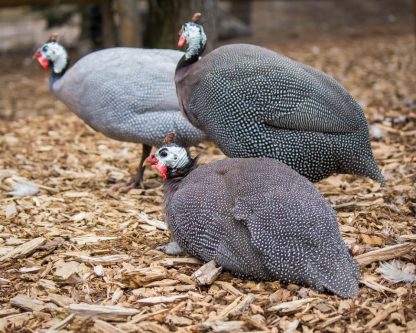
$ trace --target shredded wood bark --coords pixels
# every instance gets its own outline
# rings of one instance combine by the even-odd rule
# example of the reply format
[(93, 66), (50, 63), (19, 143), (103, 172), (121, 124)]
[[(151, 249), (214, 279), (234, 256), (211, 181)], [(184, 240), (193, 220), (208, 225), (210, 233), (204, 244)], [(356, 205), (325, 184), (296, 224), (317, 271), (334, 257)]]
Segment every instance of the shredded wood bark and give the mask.
[[(416, 330), (416, 306), (413, 283), (393, 283), (385, 280), (378, 270), (381, 261), (396, 259), (411, 268), (416, 264), (415, 205), (416, 191), (416, 85), (414, 53), (414, 36), (409, 34), (389, 36), (380, 34), (353, 39), (324, 39), (314, 42), (294, 42), (266, 46), (329, 73), (344, 85), (364, 108), (370, 127), (373, 151), (388, 185), (384, 189), (370, 180), (350, 175), (335, 175), (316, 184), (325, 198), (336, 210), (342, 236), (351, 252), (360, 263), (362, 275), (359, 296), (354, 299), (344, 299), (292, 284), (286, 286), (276, 281), (263, 282), (238, 279), (225, 271), (209, 270), (207, 285), (198, 286), (191, 276), (206, 263), (186, 255), (168, 256), (155, 248), (170, 241), (171, 236), (164, 222), (162, 182), (153, 170), (146, 169), (143, 189), (122, 193), (109, 191), (112, 184), (128, 179), (137, 167), (140, 154), (138, 145), (111, 140), (87, 127), (48, 91), (47, 78), (36, 67), (22, 66), (23, 60), (9, 59), (7, 68), (1, 62), (0, 117), (5, 113), (16, 116), (0, 118), (0, 332), (127, 332), (256, 332), (360, 332), (364, 331), (393, 332), (412, 332)], [(224, 157), (212, 143), (204, 142), (190, 150), (203, 164)], [(40, 192), (33, 196), (11, 197), (12, 184), (18, 181), (37, 183)]]

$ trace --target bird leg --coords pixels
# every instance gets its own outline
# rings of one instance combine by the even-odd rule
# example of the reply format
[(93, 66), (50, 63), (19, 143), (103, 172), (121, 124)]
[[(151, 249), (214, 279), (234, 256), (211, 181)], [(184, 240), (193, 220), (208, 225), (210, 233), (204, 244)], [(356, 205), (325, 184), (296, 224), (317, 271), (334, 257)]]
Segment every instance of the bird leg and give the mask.
[(115, 184), (110, 188), (114, 191), (125, 192), (127, 192), (134, 188), (144, 188), (143, 184), (143, 180), (144, 170), (145, 169), (144, 164), (143, 166), (145, 160), (150, 154), (152, 147), (148, 145), (143, 144), (142, 147), (142, 154), (140, 162), (135, 175), (132, 179), (124, 183)]

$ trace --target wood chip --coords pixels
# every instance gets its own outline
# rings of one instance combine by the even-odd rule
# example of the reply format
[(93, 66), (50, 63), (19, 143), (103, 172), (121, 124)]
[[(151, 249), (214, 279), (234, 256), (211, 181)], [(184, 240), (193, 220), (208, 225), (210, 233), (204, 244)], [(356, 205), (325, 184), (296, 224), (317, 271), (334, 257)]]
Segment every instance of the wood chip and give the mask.
[(415, 240), (416, 242), (416, 234), (406, 234), (408, 235), (403, 235), (397, 236), (400, 238), (404, 240), (411, 240), (409, 241)]
[(35, 266), (31, 267), (23, 267), (19, 269), (19, 272), (24, 274), (27, 273), (32, 273), (37, 272), (42, 268), (39, 266)]
[(13, 201), (6, 206), (4, 213), (7, 220), (8, 219), (14, 217), (16, 214), (17, 216), (17, 210), (16, 205)]
[(168, 271), (164, 267), (156, 266), (151, 267), (136, 269), (133, 271), (124, 272), (122, 275), (122, 280), (123, 284), (124, 284), (130, 288), (135, 288), (143, 286), (151, 282), (165, 279), (168, 275)]
[(147, 305), (151, 305), (163, 303), (169, 303), (176, 302), (180, 300), (183, 300), (188, 298), (188, 294), (179, 294), (181, 295), (161, 296), (145, 298), (136, 301), (140, 304)]
[(262, 331), (267, 332), (269, 331), (266, 325), (266, 322), (265, 317), (259, 314), (254, 314), (256, 315), (245, 315), (241, 318), (252, 326)]
[(250, 293), (241, 298), (238, 298), (218, 315), (218, 319), (223, 318), (227, 318), (231, 317), (238, 316), (244, 313), (255, 300), (255, 296)]
[(169, 258), (158, 261), (153, 264), (156, 265), (160, 265), (166, 267), (174, 267), (178, 265), (200, 265), (201, 263), (201, 261), (195, 258), (190, 258), (185, 257), (181, 258)]
[(243, 329), (241, 328), (246, 324), (242, 321), (225, 321), (218, 320), (214, 321), (207, 321), (199, 325), (203, 329), (209, 329), (213, 331), (211, 332), (229, 332), (239, 330)]
[(231, 303), (221, 310), (221, 312), (214, 318), (221, 318), (219, 319), (226, 318), (230, 311), (232, 311), (239, 303), (242, 298), (242, 296), (239, 296)]
[[(12, 327), (18, 327), (28, 320), (34, 316), (31, 312), (27, 312), (25, 313), (17, 314), (8, 316), (0, 319), (0, 332), (6, 332), (6, 328), (11, 326), (12, 324)], [(12, 331), (7, 331), (10, 332)]]
[(33, 299), (24, 295), (17, 295), (10, 300), (11, 305), (22, 309), (28, 311), (35, 311), (39, 312), (44, 311), (47, 307), (44, 302), (36, 299)]
[(156, 323), (152, 322), (141, 322), (136, 326), (136, 330), (138, 327), (139, 331), (139, 332), (148, 333), (146, 332), (161, 333), (171, 333), (171, 331)]
[(46, 289), (50, 291), (57, 291), (58, 289), (58, 288), (55, 282), (51, 280), (44, 279), (40, 279), (37, 283), (45, 289)]
[(338, 316), (333, 317), (327, 320), (318, 326), (318, 329), (323, 329), (333, 324), (339, 320), (343, 317), (342, 315), (338, 315)]
[(237, 289), (230, 283), (225, 281), (215, 281), (214, 284), (219, 286), (223, 289), (227, 291), (231, 294), (235, 296), (240, 296), (244, 294)]
[(48, 294), (50, 300), (55, 304), (63, 308), (65, 308), (69, 306), (70, 304), (74, 303), (74, 300), (71, 298), (64, 295), (54, 294), (56, 293), (52, 293)]
[(117, 289), (113, 294), (110, 301), (110, 304), (113, 305), (117, 304), (120, 299), (123, 295), (124, 293), (122, 289), (121, 288), (117, 288)]
[(168, 230), (168, 228), (167, 224), (161, 221), (156, 220), (151, 218), (145, 213), (144, 212), (140, 212), (138, 215), (141, 220), (149, 225), (156, 227), (157, 229), (164, 230)]
[(94, 319), (94, 328), (100, 332), (105, 333), (125, 333), (127, 332), (110, 324), (102, 320), (95, 318)]
[(128, 308), (119, 306), (103, 305), (97, 305), (91, 304), (82, 303), (78, 304), (70, 304), (68, 308), (73, 313), (84, 316), (95, 316), (102, 319), (106, 320), (121, 321), (126, 321), (128, 316), (131, 316), (139, 313), (139, 310), (132, 308)]
[(70, 256), (72, 256), (81, 261), (84, 262), (95, 265), (111, 265), (124, 262), (131, 260), (131, 256), (124, 254), (113, 255), (103, 256), (89, 256), (73, 254)]
[(17, 247), (9, 252), (5, 255), (1, 257), (0, 258), (0, 263), (10, 259), (13, 259), (23, 257), (32, 254), (38, 248), (43, 245), (46, 241), (46, 238), (42, 237), (38, 237), (38, 238), (33, 239)]
[(288, 313), (301, 310), (303, 306), (308, 305), (306, 304), (312, 303), (319, 302), (319, 298), (308, 298), (306, 299), (302, 299), (289, 302), (286, 302), (275, 305), (267, 309), (267, 311), (271, 312), (272, 311), (277, 311), (283, 313)]
[(216, 267), (216, 264), (214, 260), (213, 260), (209, 262), (200, 267), (198, 270), (193, 273), (192, 277), (195, 281), (197, 285), (210, 285), (218, 278), (222, 271), (222, 267)]
[(170, 311), (170, 309), (163, 309), (161, 310), (145, 314), (140, 314), (133, 316), (131, 320), (127, 323), (131, 324), (135, 324), (142, 321), (149, 319), (157, 315)]
[(165, 319), (168, 324), (176, 326), (188, 326), (192, 325), (193, 321), (187, 318), (178, 316), (172, 314), (168, 314), (170, 315), (167, 315), (166, 319)]
[(404, 255), (410, 253), (414, 249), (416, 249), (416, 244), (408, 242), (405, 243), (389, 246), (376, 250), (372, 251), (356, 256), (355, 258), (361, 266), (365, 266), (373, 262), (377, 261), (381, 261), (393, 259)]
[(89, 244), (93, 243), (97, 243), (102, 241), (113, 240), (118, 239), (118, 237), (111, 237), (99, 236), (89, 235), (91, 236), (74, 237), (69, 240), (72, 242), (81, 245)]
[(53, 333), (58, 330), (60, 330), (64, 328), (70, 323), (71, 323), (75, 316), (74, 314), (70, 314), (70, 315), (66, 317), (66, 318), (49, 328), (46, 332), (47, 333)]
[(375, 326), (377, 325), (385, 319), (392, 313), (396, 311), (397, 311), (398, 307), (395, 305), (388, 305), (386, 309), (383, 310), (378, 312), (374, 318), (365, 325), (365, 326), (367, 329), (371, 329)]
[(374, 290), (379, 291), (385, 291), (393, 293), (397, 293), (396, 292), (395, 290), (384, 286), (368, 279), (363, 279), (359, 282)]
[(289, 322), (285, 330), (284, 329), (284, 333), (292, 333), (296, 332), (297, 327), (299, 326), (299, 322), (298, 320), (294, 320), (294, 321)]
[(20, 313), (19, 309), (11, 308), (8, 308), (4, 309), (0, 309), (0, 318), (5, 317), (11, 315)]
[(3, 285), (4, 286), (9, 284), (10, 282), (10, 280), (2, 278), (0, 278), (0, 285)]
[(88, 267), (85, 264), (74, 261), (65, 262), (61, 261), (55, 262), (55, 271), (53, 275), (55, 279), (62, 283), (75, 284), (81, 282), (81, 277), (86, 274), (90, 271)]

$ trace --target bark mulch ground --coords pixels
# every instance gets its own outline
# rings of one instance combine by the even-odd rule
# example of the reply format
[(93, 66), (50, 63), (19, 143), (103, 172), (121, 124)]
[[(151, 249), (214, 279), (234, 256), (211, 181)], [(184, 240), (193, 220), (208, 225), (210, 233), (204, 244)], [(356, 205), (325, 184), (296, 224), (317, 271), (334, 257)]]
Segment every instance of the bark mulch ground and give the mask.
[[(210, 286), (197, 286), (191, 276), (202, 264), (191, 257), (170, 257), (157, 250), (157, 246), (168, 242), (170, 236), (163, 222), (161, 179), (150, 168), (145, 175), (146, 189), (120, 193), (110, 191), (111, 184), (127, 179), (137, 166), (138, 156), (137, 145), (110, 140), (88, 128), (49, 93), (46, 76), (32, 65), (25, 65), (15, 59), (6, 60), (0, 92), (0, 288), (0, 332), (289, 332), (416, 332), (416, 290), (414, 282), (391, 282), (378, 271), (382, 262), (393, 263), (411, 281), (416, 262), (416, 153), (416, 86), (413, 35), (396, 35), (344, 40), (324, 40), (314, 44), (288, 43), (284, 45), (266, 45), (292, 57), (328, 72), (343, 84), (364, 107), (373, 138), (373, 149), (387, 182), (385, 189), (368, 179), (347, 175), (332, 176), (316, 185), (337, 211), (342, 236), (362, 267), (362, 281), (359, 296), (352, 300), (322, 294), (297, 285), (280, 286), (279, 282), (257, 282), (238, 279), (224, 272)], [(202, 163), (224, 157), (217, 147), (207, 142), (192, 149), (194, 154), (200, 153)], [(27, 181), (37, 184), (40, 190), (36, 195), (20, 197), (11, 195), (13, 184)]]

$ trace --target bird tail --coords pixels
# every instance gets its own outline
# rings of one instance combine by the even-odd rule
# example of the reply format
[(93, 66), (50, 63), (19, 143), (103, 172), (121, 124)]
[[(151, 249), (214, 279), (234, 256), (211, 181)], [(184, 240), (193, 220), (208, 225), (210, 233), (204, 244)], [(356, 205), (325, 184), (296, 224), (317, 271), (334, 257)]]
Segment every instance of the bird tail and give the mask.
[[(343, 174), (344, 173), (354, 174), (360, 176), (368, 177), (380, 183), (382, 187), (386, 186), (384, 178), (380, 170), (374, 157), (368, 137), (363, 134), (359, 137), (349, 138), (349, 143), (341, 143), (340, 147), (341, 147), (339, 159), (339, 168)], [(357, 142), (353, 140), (357, 138)]]
[[(320, 261), (318, 262), (310, 263), (315, 267), (310, 267), (311, 271), (315, 270), (316, 281), (309, 281), (310, 286), (315, 286), (317, 290), (330, 292), (346, 298), (355, 297), (359, 291), (359, 285), (360, 273), (358, 263), (347, 253), (344, 255), (340, 255), (335, 261), (328, 258), (319, 257)], [(324, 263), (326, 259), (331, 262)]]

